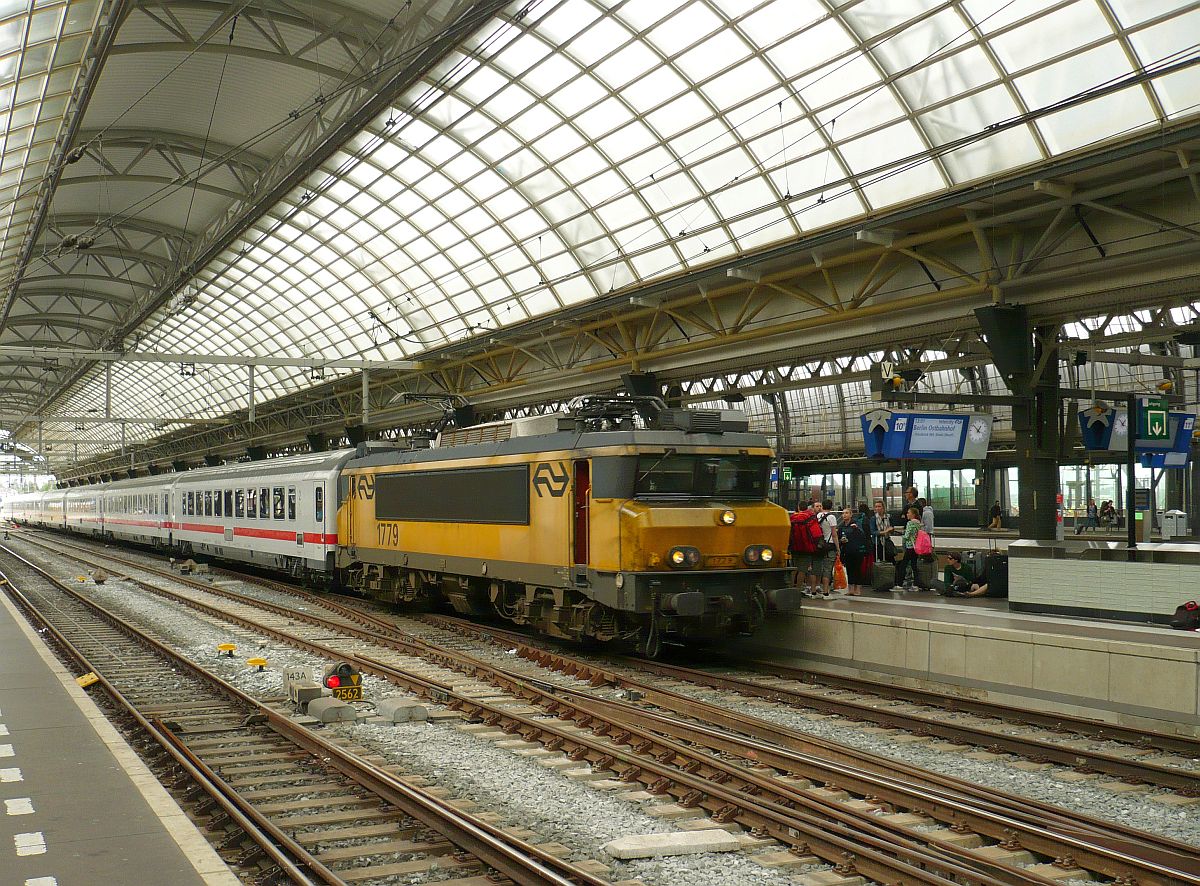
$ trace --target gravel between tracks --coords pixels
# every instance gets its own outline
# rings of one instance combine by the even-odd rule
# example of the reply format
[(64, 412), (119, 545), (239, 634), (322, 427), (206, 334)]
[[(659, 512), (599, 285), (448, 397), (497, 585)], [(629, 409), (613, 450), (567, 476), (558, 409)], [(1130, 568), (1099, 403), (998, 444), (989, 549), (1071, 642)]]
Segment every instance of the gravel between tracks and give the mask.
[[(505, 826), (527, 827), (543, 839), (558, 841), (571, 848), (571, 859), (599, 858), (613, 866), (612, 879), (640, 879), (649, 884), (693, 884), (697, 886), (782, 886), (796, 882), (789, 876), (765, 869), (740, 853), (712, 854), (625, 862), (606, 858), (599, 848), (607, 841), (623, 835), (672, 831), (672, 826), (642, 812), (638, 805), (572, 780), (442, 723), (423, 722), (383, 726), (364, 724), (336, 724), (328, 729), (370, 748), (410, 771), (503, 816)], [(111, 578), (104, 584), (78, 583), (79, 588), (101, 604), (136, 623), (254, 697), (276, 697), (283, 693), (282, 667), (321, 668), (325, 660), (255, 636), (244, 629), (221, 626), (202, 615), (148, 595), (123, 579)], [(403, 693), (387, 681), (365, 675), (365, 692), (370, 698)], [(216, 643), (231, 641), (239, 643), (235, 658), (215, 655)], [(245, 665), (245, 659), (256, 656), (267, 657), (270, 667), (262, 673)], [(48, 566), (64, 580), (80, 574), (63, 564)], [(273, 600), (268, 591), (254, 596)]]
[[(1035, 799), (1098, 818), (1127, 823), (1200, 847), (1200, 805), (1177, 807), (1150, 801), (1152, 795), (1165, 792), (1152, 790), (1150, 794), (1122, 794), (1086, 784), (1061, 782), (1051, 776), (1057, 769), (1031, 772), (1015, 769), (1001, 761), (982, 761), (969, 758), (960, 753), (935, 751), (915, 743), (897, 743), (893, 736), (869, 733), (839, 717), (812, 718), (788, 706), (753, 703), (733, 693), (696, 686), (671, 687), (680, 693), (777, 724), (788, 728), (978, 784)], [(451, 644), (495, 665), (580, 689), (580, 682), (507, 653), (502, 647), (466, 637), (402, 617), (400, 627), (427, 640)], [(239, 581), (236, 590), (265, 601), (301, 606), (292, 595)], [(633, 673), (635, 677), (652, 682), (654, 677)], [(621, 670), (619, 666), (605, 661), (604, 666)]]

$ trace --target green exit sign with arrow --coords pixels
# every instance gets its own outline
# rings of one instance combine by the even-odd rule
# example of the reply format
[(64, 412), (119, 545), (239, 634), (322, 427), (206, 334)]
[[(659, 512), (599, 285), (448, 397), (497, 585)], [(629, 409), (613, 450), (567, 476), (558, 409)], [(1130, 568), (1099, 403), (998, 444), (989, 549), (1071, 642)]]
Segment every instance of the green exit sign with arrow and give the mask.
[(1137, 437), (1144, 440), (1165, 441), (1169, 439), (1169, 412), (1166, 397), (1146, 397), (1139, 400), (1138, 422)]

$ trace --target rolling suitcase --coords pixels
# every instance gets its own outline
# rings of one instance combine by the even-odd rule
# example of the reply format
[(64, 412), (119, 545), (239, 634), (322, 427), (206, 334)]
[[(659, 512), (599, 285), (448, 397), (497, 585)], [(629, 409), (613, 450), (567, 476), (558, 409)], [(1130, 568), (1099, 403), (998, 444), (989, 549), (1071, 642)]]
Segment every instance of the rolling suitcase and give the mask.
[(886, 560), (876, 560), (872, 570), (872, 588), (877, 591), (890, 591), (895, 585), (896, 566), (894, 562)]

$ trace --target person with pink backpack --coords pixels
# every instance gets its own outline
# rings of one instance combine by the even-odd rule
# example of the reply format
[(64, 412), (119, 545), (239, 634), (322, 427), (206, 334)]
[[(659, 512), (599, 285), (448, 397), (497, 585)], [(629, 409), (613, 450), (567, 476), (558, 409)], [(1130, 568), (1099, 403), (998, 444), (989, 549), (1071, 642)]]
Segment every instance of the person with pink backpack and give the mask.
[(896, 590), (912, 590), (913, 584), (905, 581), (909, 570), (911, 570), (911, 579), (919, 590), (930, 590), (930, 586), (923, 580), (918, 569), (918, 557), (932, 554), (932, 540), (929, 534), (923, 527), (920, 508), (915, 505), (908, 508), (907, 515), (908, 519), (904, 529), (903, 542), (903, 557), (896, 570)]

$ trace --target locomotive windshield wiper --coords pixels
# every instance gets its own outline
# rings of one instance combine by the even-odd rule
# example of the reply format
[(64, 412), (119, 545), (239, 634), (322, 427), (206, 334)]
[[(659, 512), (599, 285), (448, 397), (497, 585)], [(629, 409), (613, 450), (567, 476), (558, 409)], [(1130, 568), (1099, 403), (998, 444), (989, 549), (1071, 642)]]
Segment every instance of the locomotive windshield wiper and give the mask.
[(668, 447), (656, 462), (642, 474), (638, 476), (635, 482), (635, 486), (638, 485), (648, 476), (667, 458), (677, 454), (677, 450), (672, 447)]

